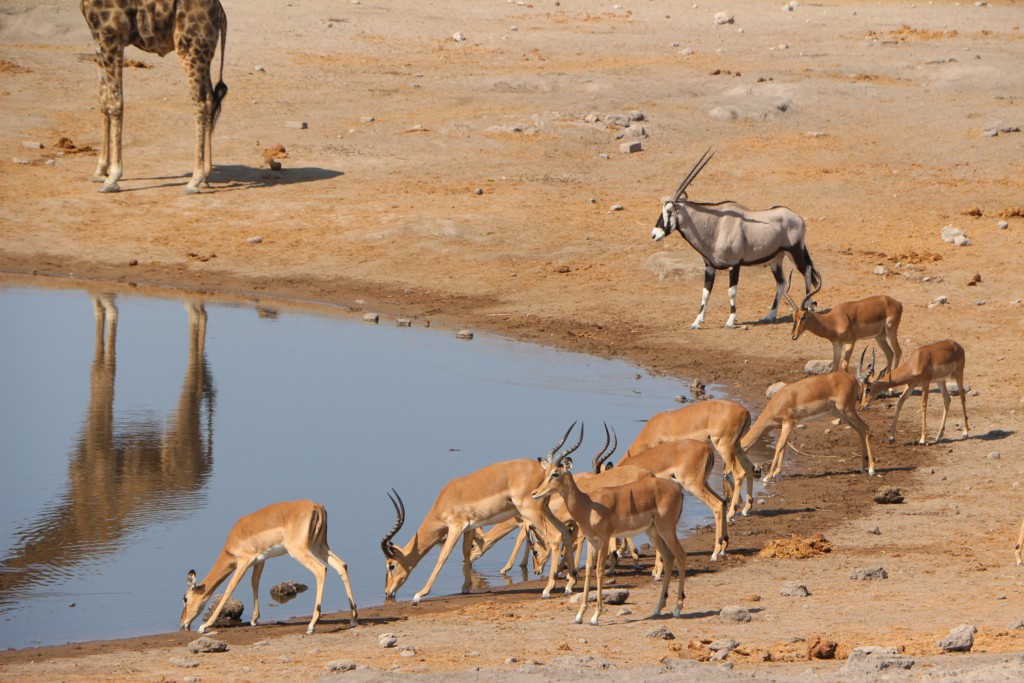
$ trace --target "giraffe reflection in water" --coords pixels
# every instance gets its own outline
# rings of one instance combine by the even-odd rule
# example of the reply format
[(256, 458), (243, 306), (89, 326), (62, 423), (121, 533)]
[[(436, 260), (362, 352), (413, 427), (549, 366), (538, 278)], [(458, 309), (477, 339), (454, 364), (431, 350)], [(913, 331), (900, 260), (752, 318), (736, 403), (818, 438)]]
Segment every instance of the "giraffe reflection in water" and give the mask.
[(201, 492), (212, 472), (212, 426), (215, 392), (204, 349), (207, 316), (202, 301), (189, 301), (185, 304), (189, 319), (188, 360), (176, 409), (165, 426), (157, 420), (119, 419), (114, 410), (118, 310), (113, 294), (93, 294), (96, 323), (95, 349), (91, 372), (89, 402), (81, 434), (70, 456), (66, 494), (18, 532), (6, 559), (0, 565), (0, 604), (11, 602), (18, 592), (68, 576), (70, 567), (85, 562), (93, 562), (129, 542), (128, 537), (155, 520), (166, 521), (201, 504)]

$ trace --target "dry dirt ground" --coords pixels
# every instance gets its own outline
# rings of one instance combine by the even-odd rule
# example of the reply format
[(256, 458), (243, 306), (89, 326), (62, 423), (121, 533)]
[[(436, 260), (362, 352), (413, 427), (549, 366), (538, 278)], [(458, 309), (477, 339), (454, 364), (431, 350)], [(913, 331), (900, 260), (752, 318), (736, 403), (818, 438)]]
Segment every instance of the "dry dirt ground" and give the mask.
[[(708, 642), (728, 636), (741, 644), (728, 658), (737, 671), (774, 679), (813, 670), (834, 677), (855, 646), (893, 646), (918, 659), (914, 677), (966, 666), (996, 677), (1024, 644), (1024, 567), (1014, 566), (1012, 549), (1024, 510), (1022, 435), (1024, 132), (1024, 6), (1019, 2), (920, 3), (831, 0), (782, 8), (783, 1), (704, 4), (663, 0), (426, 2), (407, 0), (224, 0), (229, 22), (225, 79), (231, 89), (215, 137), (213, 182), (197, 197), (182, 194), (191, 166), (193, 120), (179, 63), (130, 49), (126, 70), (126, 172), (120, 195), (99, 194), (89, 180), (100, 140), (92, 46), (76, 3), (38, 0), (0, 5), (0, 197), (0, 267), (8, 284), (42, 284), (70, 274), (114, 289), (154, 285), (244, 296), (324, 301), (469, 328), (630, 360), (659, 372), (720, 383), (759, 409), (769, 383), (799, 380), (806, 360), (830, 357), (828, 343), (810, 336), (791, 342), (788, 323), (758, 324), (774, 293), (764, 269), (746, 269), (739, 290), (740, 329), (725, 329), (727, 277), (713, 291), (706, 329), (689, 331), (702, 288), (700, 260), (678, 237), (653, 245), (649, 237), (660, 203), (706, 146), (719, 152), (689, 191), (694, 200), (789, 205), (807, 220), (809, 249), (824, 279), (820, 307), (885, 292), (905, 303), (900, 339), (905, 348), (949, 337), (966, 347), (971, 439), (959, 440), (961, 415), (954, 402), (946, 441), (917, 446), (918, 400), (907, 402), (895, 447), (884, 443), (894, 401), (876, 403), (865, 415), (875, 434), (879, 477), (859, 475), (854, 433), (819, 419), (797, 433), (785, 474), (732, 529), (732, 555), (711, 566), (707, 536), (693, 538), (684, 619), (645, 620), (655, 589), (646, 576), (618, 577), (634, 589), (626, 616), (611, 607), (599, 628), (574, 625), (562, 599), (541, 602), (538, 588), (497, 595), (459, 596), (364, 610), (364, 623), (350, 630), (344, 615), (329, 615), (312, 638), (298, 624), (223, 629), (228, 653), (190, 656), (184, 646), (195, 633), (1, 653), (3, 680), (308, 680), (325, 675), (325, 663), (348, 658), (369, 669), (345, 675), (373, 678), (387, 672), (502, 677), (622, 676), (655, 677), (664, 659), (709, 659)], [(773, 538), (820, 533), (832, 543), (832, 552), (807, 559), (762, 559), (757, 552)], [(963, 622), (977, 626), (973, 655), (940, 655), (936, 642)], [(621, 120), (642, 111), (642, 152), (620, 153)], [(808, 645), (817, 638), (837, 642), (837, 660), (808, 662)], [(749, 624), (721, 624), (717, 611), (732, 604), (752, 610)], [(883, 485), (903, 488), (905, 503), (879, 506), (871, 498)], [(967, 231), (971, 246), (945, 244), (938, 233), (950, 223)], [(854, 569), (885, 567), (888, 580), (851, 581)], [(807, 598), (780, 596), (782, 585), (794, 579), (807, 585)], [(280, 144), (282, 170), (270, 170), (263, 154)], [(384, 631), (415, 651), (377, 647)], [(674, 641), (645, 637), (658, 625), (673, 631)], [(932, 398), (930, 435), (937, 433), (939, 398)], [(689, 675), (727, 675), (713, 663)], [(735, 14), (734, 23), (715, 24), (719, 10)]]

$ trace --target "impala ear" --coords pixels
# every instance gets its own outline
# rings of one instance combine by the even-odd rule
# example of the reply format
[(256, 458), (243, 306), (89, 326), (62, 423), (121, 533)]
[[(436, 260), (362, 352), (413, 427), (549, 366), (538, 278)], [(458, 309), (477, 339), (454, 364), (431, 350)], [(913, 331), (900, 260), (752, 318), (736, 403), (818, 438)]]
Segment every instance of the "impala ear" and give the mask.
[(563, 459), (562, 464), (567, 472), (572, 470), (573, 462), (571, 457), (567, 457)]
[(196, 581), (197, 575), (194, 569), (188, 572), (187, 579), (187, 584), (189, 588), (194, 588), (196, 585)]

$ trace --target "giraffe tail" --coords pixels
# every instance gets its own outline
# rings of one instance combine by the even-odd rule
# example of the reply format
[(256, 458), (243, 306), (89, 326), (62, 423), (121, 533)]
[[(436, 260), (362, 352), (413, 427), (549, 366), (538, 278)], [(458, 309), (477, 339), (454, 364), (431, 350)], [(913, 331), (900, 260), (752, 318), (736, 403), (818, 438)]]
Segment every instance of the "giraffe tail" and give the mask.
[(221, 54), (219, 78), (213, 92), (213, 98), (211, 110), (211, 121), (210, 126), (212, 131), (216, 124), (221, 112), (221, 104), (228, 91), (228, 88), (223, 80), (226, 44), (227, 22), (226, 14), (221, 8), (220, 19), (220, 50)]

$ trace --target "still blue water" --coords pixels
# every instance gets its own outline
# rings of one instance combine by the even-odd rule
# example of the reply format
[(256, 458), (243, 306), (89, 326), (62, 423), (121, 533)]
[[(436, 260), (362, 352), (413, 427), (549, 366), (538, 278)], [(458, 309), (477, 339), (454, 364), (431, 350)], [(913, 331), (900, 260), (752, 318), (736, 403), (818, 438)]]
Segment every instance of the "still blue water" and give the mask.
[[(395, 522), (386, 492), (393, 487), (403, 496), (409, 518), (394, 542), (405, 543), (446, 481), (499, 460), (545, 455), (573, 420), (585, 421), (589, 431), (578, 460), (585, 463), (603, 444), (602, 421), (617, 429), (621, 454), (651, 414), (676, 407), (689, 382), (651, 375), (628, 364), (478, 334), (473, 341), (457, 340), (452, 330), (399, 327), (385, 318), (376, 326), (344, 312), (272, 309), (214, 301), (184, 300), (100, 294), (102, 290), (0, 288), (0, 634), (0, 648), (133, 636), (176, 630), (188, 569), (205, 576), (235, 519), (275, 501), (310, 498), (327, 506), (330, 547), (348, 563), (359, 606), (383, 603), (384, 566), (379, 541)], [(262, 580), (263, 623), (311, 613), (313, 590), (282, 606), (273, 605), (267, 590), (278, 581), (295, 580), (314, 586), (313, 576), (290, 557), (268, 561)], [(511, 536), (475, 564), (477, 571), (496, 586), (513, 541)], [(456, 550), (431, 593), (435, 596), (459, 592), (462, 581), (461, 558)], [(398, 594), (405, 601), (424, 585), (438, 554), (434, 549)], [(340, 579), (330, 571), (324, 601), (325, 612), (347, 609)], [(682, 528), (710, 522), (708, 510), (687, 495)], [(251, 610), (247, 579), (235, 594)]]

